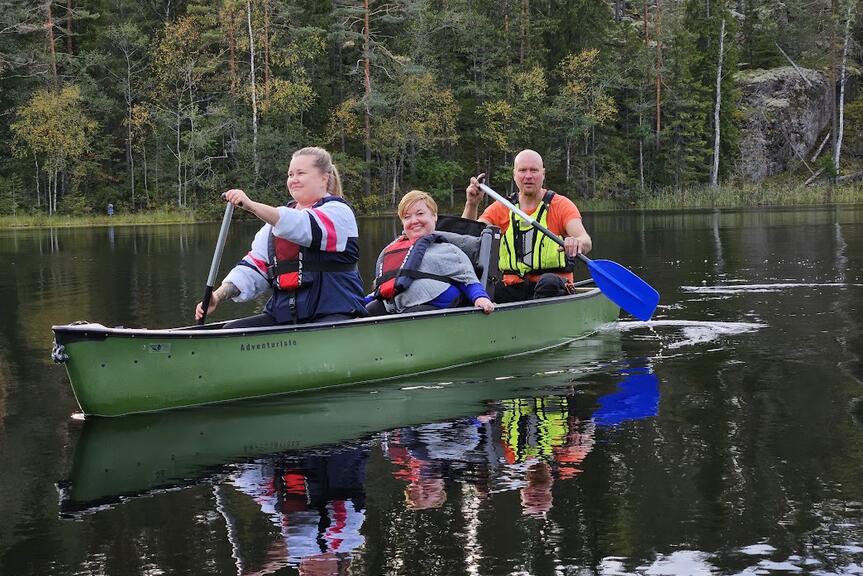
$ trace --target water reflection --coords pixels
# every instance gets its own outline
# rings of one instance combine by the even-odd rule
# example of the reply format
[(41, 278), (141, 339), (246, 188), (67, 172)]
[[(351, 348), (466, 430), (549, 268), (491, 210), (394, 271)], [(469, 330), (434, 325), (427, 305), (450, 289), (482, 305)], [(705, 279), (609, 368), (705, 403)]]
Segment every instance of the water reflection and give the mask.
[[(343, 574), (365, 542), (366, 474), (371, 452), (376, 451), (389, 463), (392, 480), (401, 488), (403, 513), (417, 514), (451, 505), (448, 495), (470, 488), (475, 510), (486, 507), (492, 495), (517, 492), (523, 516), (544, 519), (554, 508), (554, 483), (572, 481), (582, 472), (599, 428), (656, 416), (659, 400), (659, 380), (647, 368), (637, 368), (574, 379), (566, 369), (530, 382), (522, 375), (488, 387), (467, 379), (436, 388), (412, 381), (358, 391), (306, 396), (275, 407), (259, 402), (124, 418), (86, 420), (76, 449), (71, 478), (60, 483), (61, 511), (65, 518), (80, 519), (109, 510), (137, 495), (213, 483), (214, 507), (223, 519), (238, 575), (271, 573), (291, 565), (302, 573)], [(491, 529), (474, 514), (475, 531)], [(334, 413), (339, 415), (338, 430), (333, 427)], [(369, 425), (380, 431), (369, 435)], [(531, 386), (533, 395), (522, 395)]]
[[(274, 458), (238, 466), (224, 483), (252, 501), (275, 528), (268, 544), (257, 542), (244, 549), (244, 543), (261, 539), (260, 532), (244, 534), (242, 522), (238, 522), (229, 499), (217, 499), (219, 511), (225, 519), (234, 558), (238, 568), (238, 575), (269, 574), (287, 566), (298, 566), (301, 574), (343, 574), (350, 564), (351, 553), (365, 542), (361, 532), (365, 517), (365, 469), (369, 449), (366, 445), (323, 452)], [(217, 496), (224, 487), (215, 487)], [(255, 556), (253, 550), (264, 551)]]

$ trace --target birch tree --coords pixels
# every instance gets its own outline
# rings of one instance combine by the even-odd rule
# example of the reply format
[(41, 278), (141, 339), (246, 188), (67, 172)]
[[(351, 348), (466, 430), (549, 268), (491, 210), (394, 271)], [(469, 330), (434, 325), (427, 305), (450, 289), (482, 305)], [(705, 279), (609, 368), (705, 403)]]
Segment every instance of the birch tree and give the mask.
[(122, 25), (112, 27), (107, 30), (106, 35), (114, 48), (121, 56), (123, 65), (121, 74), (115, 74), (110, 68), (107, 72), (120, 81), (125, 106), (126, 142), (125, 142), (127, 173), (129, 178), (131, 206), (135, 206), (136, 177), (135, 170), (135, 158), (133, 142), (133, 109), (136, 102), (135, 83), (137, 76), (144, 70), (145, 64), (142, 58), (142, 53), (146, 47), (146, 41), (139, 29), (132, 24), (127, 23)]
[(720, 121), (721, 98), (722, 78), (722, 69), (724, 53), (726, 20), (723, 18), (721, 23), (716, 80), (716, 96), (714, 110), (714, 135), (713, 162), (710, 177), (710, 185), (714, 187), (718, 186), (721, 126)]
[(840, 68), (839, 83), (838, 122), (838, 134), (836, 140), (834, 155), (834, 170), (835, 174), (839, 174), (841, 151), (844, 129), (844, 110), (845, 90), (847, 78), (847, 63), (851, 33), (851, 28), (856, 6), (856, 0), (848, 2), (843, 41), (843, 48)]
[(59, 184), (65, 171), (72, 171), (89, 149), (98, 127), (84, 112), (80, 89), (76, 86), (67, 86), (59, 91), (43, 90), (37, 91), (29, 101), (18, 110), (16, 118), (11, 127), (14, 138), (14, 150), (19, 157), (33, 156), (42, 159), (41, 166), (47, 178), (46, 203), (49, 215), (57, 212), (60, 197)]

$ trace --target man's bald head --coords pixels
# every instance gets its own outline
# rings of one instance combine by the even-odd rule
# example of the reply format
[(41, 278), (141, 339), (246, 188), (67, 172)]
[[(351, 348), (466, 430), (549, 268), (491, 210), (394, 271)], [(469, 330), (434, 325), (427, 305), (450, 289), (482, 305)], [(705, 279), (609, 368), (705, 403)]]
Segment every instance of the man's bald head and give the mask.
[(515, 156), (514, 161), (514, 167), (517, 167), (520, 161), (527, 161), (538, 162), (540, 167), (543, 167), (543, 161), (541, 155), (537, 152), (533, 150), (529, 149), (524, 149)]

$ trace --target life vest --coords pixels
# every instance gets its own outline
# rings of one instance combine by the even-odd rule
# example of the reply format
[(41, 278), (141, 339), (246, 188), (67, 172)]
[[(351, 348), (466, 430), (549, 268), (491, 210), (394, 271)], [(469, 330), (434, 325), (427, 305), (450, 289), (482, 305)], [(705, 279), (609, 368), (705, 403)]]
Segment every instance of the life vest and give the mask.
[(399, 237), (385, 248), (381, 257), (374, 283), (376, 299), (391, 300), (398, 294), (407, 290), (415, 279), (425, 278), (449, 283), (450, 279), (444, 276), (421, 272), (419, 268), (429, 246), (433, 243), (447, 241), (442, 237), (436, 234), (430, 234), (414, 240), (410, 240), (405, 236)]
[[(330, 251), (320, 248), (320, 239), (315, 240), (315, 228), (313, 224), (312, 233), (313, 239), (312, 246), (302, 246), (271, 234), (268, 240), (268, 255), (266, 261), (258, 263), (256, 268), (264, 275), (273, 288), (273, 295), (267, 303), (265, 309), (278, 323), (313, 321), (316, 317), (336, 314), (351, 315), (364, 313), (362, 282), (356, 265), (359, 260), (359, 245), (357, 237), (347, 237), (344, 251)], [(341, 197), (329, 196), (323, 198), (311, 208), (317, 208), (329, 202), (345, 202)]]
[[(269, 240), (269, 255), (268, 278), (274, 289), (289, 292), (295, 292), (309, 282), (309, 273), (316, 272), (347, 272), (356, 270), (356, 263), (338, 262), (339, 256), (302, 246), (292, 241), (271, 234)], [(339, 198), (331, 197), (323, 201), (343, 201)], [(291, 202), (287, 207), (293, 207), (296, 202)], [(311, 258), (313, 252), (315, 257)]]
[[(499, 268), (502, 273), (523, 277), (529, 274), (540, 274), (548, 272), (567, 272), (572, 270), (567, 265), (565, 252), (559, 251), (559, 245), (547, 236), (513, 213), (510, 219), (510, 225), (501, 239), (499, 261)], [(547, 229), (548, 210), (555, 193), (550, 190), (545, 194), (536, 211), (530, 216)]]

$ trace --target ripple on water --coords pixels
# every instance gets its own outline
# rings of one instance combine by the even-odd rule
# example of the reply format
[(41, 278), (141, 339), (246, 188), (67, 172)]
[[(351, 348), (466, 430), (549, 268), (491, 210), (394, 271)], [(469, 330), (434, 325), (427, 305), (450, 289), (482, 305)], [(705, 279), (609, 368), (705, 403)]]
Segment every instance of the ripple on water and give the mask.
[[(625, 331), (646, 328), (656, 333), (665, 348), (673, 349), (712, 342), (722, 337), (727, 337), (757, 331), (767, 326), (766, 324), (753, 322), (732, 322), (681, 320), (659, 320), (646, 322), (630, 321), (622, 321), (617, 324), (618, 330)], [(679, 330), (680, 334), (675, 340), (670, 341), (664, 334), (660, 336), (656, 329), (670, 328), (674, 330)]]
[(687, 293), (708, 294), (720, 294), (731, 295), (743, 293), (754, 293), (779, 292), (791, 289), (802, 288), (830, 288), (863, 287), (863, 284), (849, 283), (814, 283), (784, 282), (782, 283), (746, 284), (703, 286), (681, 286), (680, 290)]

